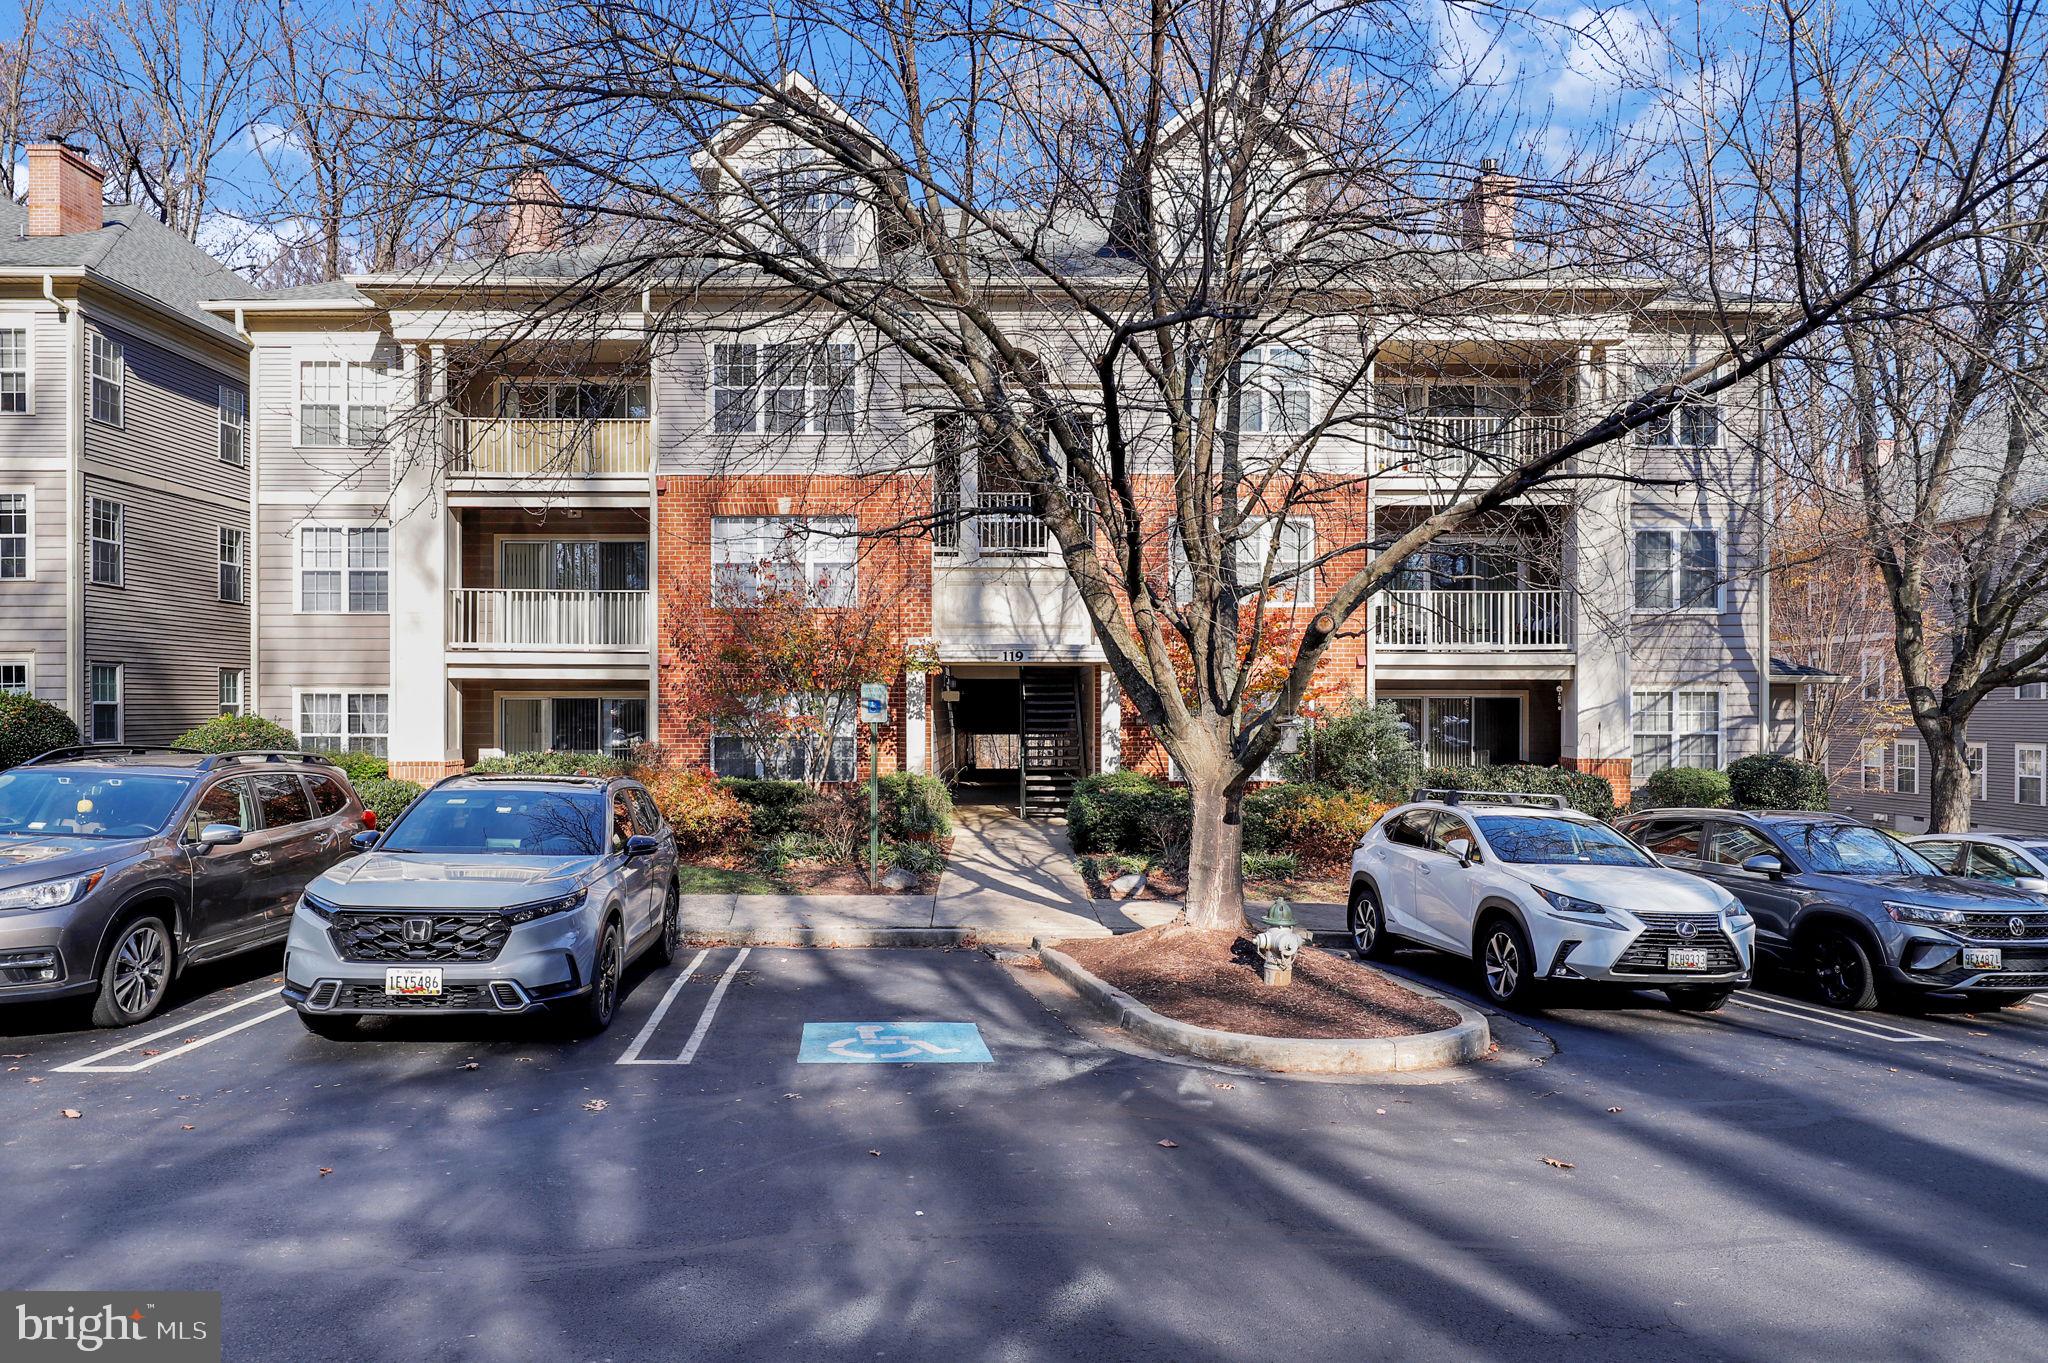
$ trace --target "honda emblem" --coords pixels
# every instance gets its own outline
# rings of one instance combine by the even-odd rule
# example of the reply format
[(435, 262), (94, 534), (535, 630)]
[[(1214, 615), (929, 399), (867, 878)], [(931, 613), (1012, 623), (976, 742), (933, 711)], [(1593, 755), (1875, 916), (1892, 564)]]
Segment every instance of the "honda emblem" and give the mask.
[(403, 936), (406, 944), (424, 944), (431, 941), (433, 934), (433, 920), (429, 918), (415, 917), (406, 919), (403, 926)]

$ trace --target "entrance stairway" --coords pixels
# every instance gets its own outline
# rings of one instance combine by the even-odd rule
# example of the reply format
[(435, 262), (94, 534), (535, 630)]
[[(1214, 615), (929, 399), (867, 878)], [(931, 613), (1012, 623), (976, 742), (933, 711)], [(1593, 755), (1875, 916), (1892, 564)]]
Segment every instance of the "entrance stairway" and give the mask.
[(1021, 813), (1027, 818), (1063, 818), (1075, 784), (1085, 772), (1086, 757), (1082, 728), (1082, 712), (1076, 672), (1068, 669), (1025, 669), (1021, 672)]

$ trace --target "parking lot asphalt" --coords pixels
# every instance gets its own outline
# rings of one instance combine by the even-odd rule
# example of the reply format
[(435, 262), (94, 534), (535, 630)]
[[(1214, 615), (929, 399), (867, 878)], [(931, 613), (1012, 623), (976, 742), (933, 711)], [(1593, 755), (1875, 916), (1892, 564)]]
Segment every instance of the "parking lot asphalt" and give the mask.
[[(10, 1287), (221, 1290), (230, 1360), (1075, 1359), (2011, 1359), (2040, 1353), (2048, 1299), (2048, 1002), (2005, 1013), (1839, 1014), (1776, 993), (1748, 992), (1715, 1016), (1678, 1015), (1656, 998), (1568, 999), (1524, 1026), (1502, 1020), (1503, 1059), (1431, 1078), (1334, 1083), (1249, 1075), (1128, 1053), (1068, 1010), (1047, 1011), (1047, 981), (973, 951), (692, 950), (667, 970), (634, 974), (620, 1017), (603, 1037), (567, 1043), (534, 1024), (406, 1018), (345, 1044), (312, 1038), (276, 1006), (273, 957), (194, 978), (164, 1019), (124, 1033), (78, 1030), (72, 1013), (0, 1012), (0, 1160), (10, 1201), (0, 1260)], [(1470, 996), (1462, 967), (1412, 953), (1393, 969)]]

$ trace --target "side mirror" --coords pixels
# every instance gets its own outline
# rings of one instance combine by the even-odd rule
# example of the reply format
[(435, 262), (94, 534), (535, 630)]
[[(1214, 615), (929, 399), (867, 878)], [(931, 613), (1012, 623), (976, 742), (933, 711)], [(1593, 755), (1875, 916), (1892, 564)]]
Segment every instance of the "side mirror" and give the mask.
[(201, 829), (197, 841), (202, 847), (228, 846), (236, 844), (243, 840), (243, 830), (233, 825), (223, 824), (208, 824)]
[(1462, 866), (1468, 867), (1473, 863), (1475, 847), (1471, 840), (1463, 837), (1449, 839), (1445, 844), (1445, 850), (1456, 858)]
[(379, 832), (369, 829), (364, 829), (350, 836), (350, 845), (355, 851), (366, 852), (374, 849), (379, 843), (381, 836)]
[(624, 851), (628, 859), (654, 854), (659, 848), (658, 840), (651, 836), (635, 834), (628, 837)]
[(1749, 858), (1740, 864), (1744, 872), (1776, 878), (1784, 874), (1784, 866), (1780, 857), (1771, 853), (1760, 853)]
[(2040, 895), (2048, 896), (2048, 878), (2024, 876), (2015, 880), (2015, 888)]

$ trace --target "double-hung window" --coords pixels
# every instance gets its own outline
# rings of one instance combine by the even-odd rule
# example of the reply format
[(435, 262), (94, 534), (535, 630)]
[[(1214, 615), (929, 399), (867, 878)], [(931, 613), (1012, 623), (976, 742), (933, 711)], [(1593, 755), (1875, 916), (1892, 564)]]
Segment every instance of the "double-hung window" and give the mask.
[(337, 752), (360, 751), (388, 757), (389, 693), (381, 691), (307, 691), (298, 696), (298, 737), (302, 747), (310, 751)]
[(828, 710), (826, 733), (800, 729), (768, 740), (714, 732), (711, 741), (713, 771), (720, 776), (793, 780), (851, 781), (857, 778), (857, 749), (858, 705), (850, 695)]
[(104, 498), (88, 498), (90, 579), (94, 584), (119, 587), (124, 583), (125, 523), (125, 509), (121, 503)]
[(850, 342), (776, 342), (735, 341), (715, 343), (712, 348), (712, 401), (715, 431), (727, 434), (810, 434), (851, 432), (854, 428), (856, 350)]
[(780, 517), (714, 517), (712, 525), (713, 606), (727, 608), (757, 605), (774, 592), (802, 592), (818, 607), (850, 607), (856, 599), (856, 519), (851, 517), (798, 518)]
[(247, 685), (248, 674), (246, 669), (218, 669), (218, 710), (221, 715), (235, 715), (244, 713), (246, 709)]
[(0, 327), (0, 414), (24, 414), (30, 411), (30, 332), (24, 327)]
[(2016, 744), (2015, 749), (2015, 802), (2022, 805), (2048, 805), (2048, 744)]
[(1269, 600), (1306, 606), (1316, 599), (1316, 585), (1312, 565), (1315, 559), (1313, 519), (1305, 517), (1264, 517), (1244, 520), (1237, 543), (1237, 576), (1240, 589), (1255, 593), (1261, 583), (1271, 583), (1265, 594)]
[(1965, 752), (1967, 768), (1973, 779), (1974, 798), (1980, 801), (1988, 800), (1988, 750), (1986, 744), (1980, 742), (1966, 743)]
[(389, 527), (305, 526), (299, 532), (298, 576), (300, 613), (383, 613), (388, 611), (389, 577)]
[(1910, 795), (1919, 793), (1919, 776), (1921, 745), (1917, 740), (1899, 739), (1892, 742), (1893, 793)]
[(0, 492), (0, 580), (29, 579), (33, 574), (31, 493), (27, 490)]
[(221, 463), (246, 467), (248, 455), (248, 405), (246, 391), (221, 384), (218, 388), (218, 457)]
[(1278, 344), (1262, 344), (1246, 349), (1237, 363), (1235, 386), (1238, 404), (1237, 429), (1245, 433), (1277, 434), (1306, 432), (1309, 424), (1310, 367), (1306, 353), (1296, 348)]
[(220, 601), (238, 603), (245, 601), (247, 556), (247, 530), (231, 527), (220, 527), (218, 531), (218, 592)]
[(1865, 702), (1878, 702), (1886, 699), (1888, 691), (1886, 654), (1879, 649), (1865, 649), (1860, 652), (1858, 661), (1859, 693)]
[(306, 447), (367, 447), (378, 442), (387, 419), (391, 378), (389, 368), (382, 363), (332, 360), (304, 360), (299, 365), (299, 420), (298, 445)]
[(1874, 740), (1863, 743), (1860, 752), (1860, 789), (1865, 792), (1885, 792), (1887, 788), (1887, 746), (1883, 741)]
[(0, 694), (13, 694), (26, 695), (31, 693), (31, 664), (26, 658), (0, 661)]
[(119, 743), (123, 734), (123, 667), (117, 664), (92, 664), (89, 669), (90, 705), (89, 721), (90, 741), (94, 743)]
[(2024, 701), (2029, 700), (2048, 700), (2048, 682), (2037, 682), (2016, 686), (2015, 691), (2015, 699)]
[(1676, 766), (1719, 769), (1723, 764), (1722, 697), (1718, 689), (1707, 688), (1633, 693), (1633, 780), (1640, 783), (1656, 772)]
[(1910, 795), (1919, 793), (1920, 742), (1913, 739), (1870, 740), (1863, 745), (1860, 755), (1860, 787), (1865, 792)]
[(1717, 530), (1702, 528), (1638, 527), (1634, 530), (1634, 603), (1637, 610), (1714, 610), (1720, 607), (1720, 560)]
[[(832, 167), (822, 153), (808, 148), (790, 148), (781, 152), (772, 171), (749, 177), (749, 191), (779, 220), (790, 242), (824, 261), (842, 261), (858, 253), (858, 201), (833, 187)], [(761, 247), (774, 252), (782, 245), (772, 230), (761, 233)]]
[(124, 421), (125, 351), (123, 344), (99, 332), (92, 332), (89, 337), (88, 360), (89, 415), (93, 422), (120, 427)]
[[(1637, 429), (1637, 444), (1648, 447), (1687, 449), (1716, 449), (1721, 443), (1721, 409), (1719, 403), (1711, 399), (1685, 399), (1669, 410)], [(1670, 376), (1651, 369), (1639, 371), (1639, 381), (1645, 390), (1670, 382)]]

